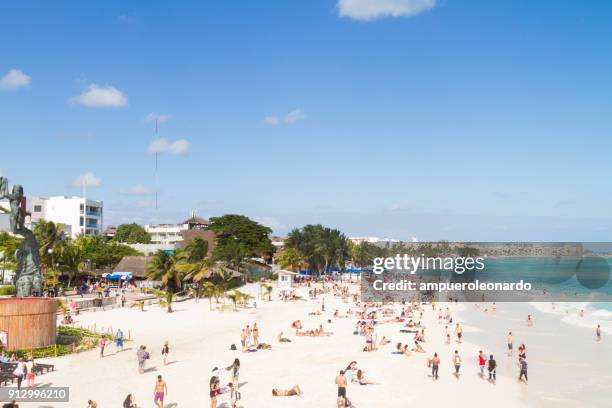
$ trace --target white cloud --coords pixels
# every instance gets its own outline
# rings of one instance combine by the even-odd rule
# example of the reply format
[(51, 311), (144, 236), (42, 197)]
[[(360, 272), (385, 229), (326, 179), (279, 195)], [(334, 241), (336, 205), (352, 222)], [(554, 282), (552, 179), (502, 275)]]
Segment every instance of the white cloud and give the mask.
[(167, 122), (173, 119), (173, 116), (171, 115), (158, 114), (154, 113), (149, 113), (144, 119), (144, 121), (149, 123), (157, 121), (158, 123), (162, 123)]
[(86, 90), (78, 96), (73, 98), (72, 99), (81, 105), (89, 107), (122, 107), (127, 105), (128, 101), (127, 96), (115, 87), (108, 85), (101, 86), (92, 83)]
[(285, 225), (275, 218), (270, 216), (265, 216), (261, 217), (256, 217), (255, 220), (257, 222), (274, 230), (283, 229), (285, 228)]
[(94, 175), (91, 171), (88, 171), (83, 174), (77, 177), (73, 182), (73, 186), (78, 187), (100, 187), (102, 184), (102, 180)]
[(185, 139), (180, 139), (173, 142), (170, 142), (164, 138), (159, 138), (154, 140), (153, 140), (149, 146), (149, 153), (165, 153), (177, 155), (186, 155), (189, 153), (191, 146), (190, 142)]
[(416, 15), (432, 8), (436, 5), (436, 0), (338, 0), (338, 8), (340, 17), (347, 17), (353, 19), (366, 21), (386, 17), (404, 17)]
[(284, 122), (290, 124), (295, 123), (305, 118), (305, 116), (301, 109), (295, 109), (287, 114), (284, 119)]
[(270, 115), (272, 116), (267, 116), (264, 118), (264, 122), (267, 124), (272, 125), (279, 125), (281, 121), (279, 117), (274, 115)]
[(293, 124), (304, 119), (305, 115), (301, 109), (294, 109), (286, 114), (285, 116), (281, 117), (274, 115), (265, 116), (264, 121), (265, 123), (274, 126), (279, 125), (282, 123), (289, 124)]
[(154, 190), (151, 189), (141, 185), (137, 185), (127, 189), (122, 190), (120, 191), (124, 194), (137, 196), (150, 195), (154, 193)]
[(15, 90), (19, 88), (28, 87), (31, 83), (31, 77), (27, 75), (21, 71), (17, 69), (10, 69), (0, 80), (0, 89), (9, 90)]

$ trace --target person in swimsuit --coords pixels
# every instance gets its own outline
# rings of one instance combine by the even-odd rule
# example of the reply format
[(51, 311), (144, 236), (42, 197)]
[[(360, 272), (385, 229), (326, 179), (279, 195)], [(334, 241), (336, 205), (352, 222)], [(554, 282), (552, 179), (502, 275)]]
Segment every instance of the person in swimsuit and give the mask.
[(459, 373), (462, 360), (458, 352), (458, 350), (455, 350), (453, 358), (453, 360), (455, 368), (455, 375), (457, 379), (459, 379), (460, 373)]
[(276, 389), (277, 388), (272, 389), (272, 395), (275, 396), (301, 396), (303, 392), (299, 386), (300, 385), (295, 385), (290, 389), (286, 390)]
[(519, 357), (520, 372), (519, 377), (519, 381), (523, 381), (522, 380), (524, 376), (524, 382), (527, 383), (528, 379), (527, 373), (527, 369), (528, 365), (526, 359), (521, 357), (520, 359)]
[(161, 352), (163, 359), (163, 364), (165, 365), (169, 364), (167, 363), (167, 359), (169, 352), (169, 350), (168, 341), (165, 341)]
[(123, 403), (123, 408), (138, 408), (135, 402), (135, 400), (132, 394), (128, 394), (125, 399)]
[(161, 375), (158, 374), (154, 389), (154, 403), (157, 407), (162, 408), (164, 407), (163, 400), (164, 402), (164, 396), (168, 394), (167, 386)]
[(232, 364), (228, 367), (227, 368), (228, 371), (232, 370), (232, 381), (235, 387), (238, 388), (239, 384), (239, 380), (240, 360), (236, 357)]
[(254, 344), (257, 347), (259, 343), (259, 330), (257, 324), (258, 323), (254, 323), (252, 331), (252, 333)]
[(211, 399), (211, 403), (210, 407), (213, 408), (217, 408), (217, 396), (220, 392), (219, 384), (219, 380), (217, 376), (213, 376), (210, 380), (209, 387), (209, 394)]
[(488, 362), (489, 381), (496, 381), (496, 362), (493, 355), (490, 355), (490, 358)]
[(462, 328), (460, 324), (458, 323), (457, 322), (455, 331), (457, 338), (457, 343), (461, 344), (462, 342)]
[(346, 393), (347, 381), (344, 375), (344, 370), (340, 370), (339, 375), (335, 378), (335, 383), (338, 387), (337, 407), (344, 408), (346, 405), (346, 400), (347, 398)]
[(509, 356), (512, 356), (513, 352), (513, 337), (512, 332), (509, 332), (507, 338), (507, 344), (509, 352)]
[(432, 369), (432, 377), (434, 380), (438, 380), (438, 374), (440, 362), (440, 360), (436, 352), (434, 355), (430, 362)]
[(239, 393), (234, 385), (235, 384), (231, 382), (226, 386), (229, 388), (230, 396), (230, 407), (233, 408), (237, 408), (237, 402), (240, 398)]
[(598, 341), (598, 342), (602, 340), (601, 331), (601, 327), (598, 323), (596, 330), (596, 341)]
[(357, 369), (356, 379), (359, 384), (362, 385), (377, 384), (376, 382), (370, 381), (365, 379), (364, 373), (360, 368), (358, 371)]

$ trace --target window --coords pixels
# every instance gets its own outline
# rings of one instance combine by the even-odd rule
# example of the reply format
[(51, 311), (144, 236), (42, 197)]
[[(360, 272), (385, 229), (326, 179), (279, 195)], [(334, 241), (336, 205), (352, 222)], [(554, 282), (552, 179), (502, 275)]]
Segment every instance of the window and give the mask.
[(34, 212), (42, 212), (42, 206), (40, 205), (34, 205)]

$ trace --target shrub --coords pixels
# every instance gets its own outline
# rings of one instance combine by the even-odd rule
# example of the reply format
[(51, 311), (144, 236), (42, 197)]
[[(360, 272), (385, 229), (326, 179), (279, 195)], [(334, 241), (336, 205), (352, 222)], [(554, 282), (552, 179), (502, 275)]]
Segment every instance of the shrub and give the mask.
[(4, 296), (13, 295), (16, 293), (16, 289), (15, 286), (11, 285), (6, 285), (4, 286), (0, 286), (0, 296)]

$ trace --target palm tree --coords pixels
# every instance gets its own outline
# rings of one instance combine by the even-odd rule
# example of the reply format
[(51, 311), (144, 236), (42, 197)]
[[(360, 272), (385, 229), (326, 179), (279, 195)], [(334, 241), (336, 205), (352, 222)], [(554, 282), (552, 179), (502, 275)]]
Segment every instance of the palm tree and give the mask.
[(279, 255), (276, 261), (283, 269), (292, 271), (297, 273), (301, 269), (304, 264), (303, 257), (301, 253), (295, 248), (290, 247), (283, 250)]
[(204, 297), (208, 298), (210, 303), (210, 308), (212, 311), (212, 299), (215, 298), (215, 299), (217, 306), (219, 302), (219, 298), (223, 295), (224, 292), (222, 287), (218, 285), (216, 285), (212, 282), (205, 282), (203, 286), (204, 286)]
[(172, 310), (171, 305), (172, 305), (174, 294), (173, 292), (169, 291), (154, 289), (153, 288), (153, 293), (155, 294), (159, 301), (160, 307), (166, 307), (168, 313), (173, 311)]
[(240, 302), (241, 298), (241, 292), (234, 290), (234, 291), (225, 295), (225, 297), (229, 298), (232, 302), (234, 306), (234, 309), (236, 312), (237, 308), (237, 304)]
[(265, 283), (262, 283), (260, 286), (268, 297), (268, 300), (271, 301), (271, 295), (273, 291), (273, 286)]
[(246, 303), (249, 301), (254, 299), (254, 296), (248, 293), (240, 292), (240, 300), (243, 307), (246, 307)]
[(144, 312), (144, 308), (145, 304), (144, 300), (138, 300), (140, 301), (136, 301), (130, 306), (133, 308), (140, 308), (140, 310)]
[(62, 239), (64, 228), (63, 224), (56, 224), (53, 222), (42, 219), (37, 222), (33, 229), (33, 232), (37, 240), (39, 247), (39, 253), (41, 262), (46, 269), (53, 268), (53, 254), (52, 252), (57, 243)]
[(68, 285), (70, 288), (73, 279), (77, 279), (78, 275), (83, 272), (85, 268), (83, 252), (81, 248), (70, 241), (64, 241), (56, 245), (55, 254), (56, 260), (60, 271), (68, 273)]
[[(174, 257), (165, 251), (159, 250), (155, 254), (146, 265), (145, 275), (150, 280), (154, 280), (161, 281), (165, 291), (169, 293), (173, 296), (182, 289), (184, 274), (176, 268), (175, 260)], [(167, 311), (172, 313), (171, 300), (167, 304)]]
[(198, 236), (188, 243), (184, 250), (180, 253), (178, 261), (175, 268), (180, 272), (184, 274), (184, 281), (191, 281), (197, 283), (196, 292), (196, 299), (200, 297), (204, 280), (212, 276), (214, 263), (212, 259), (207, 257), (208, 251), (208, 242)]

